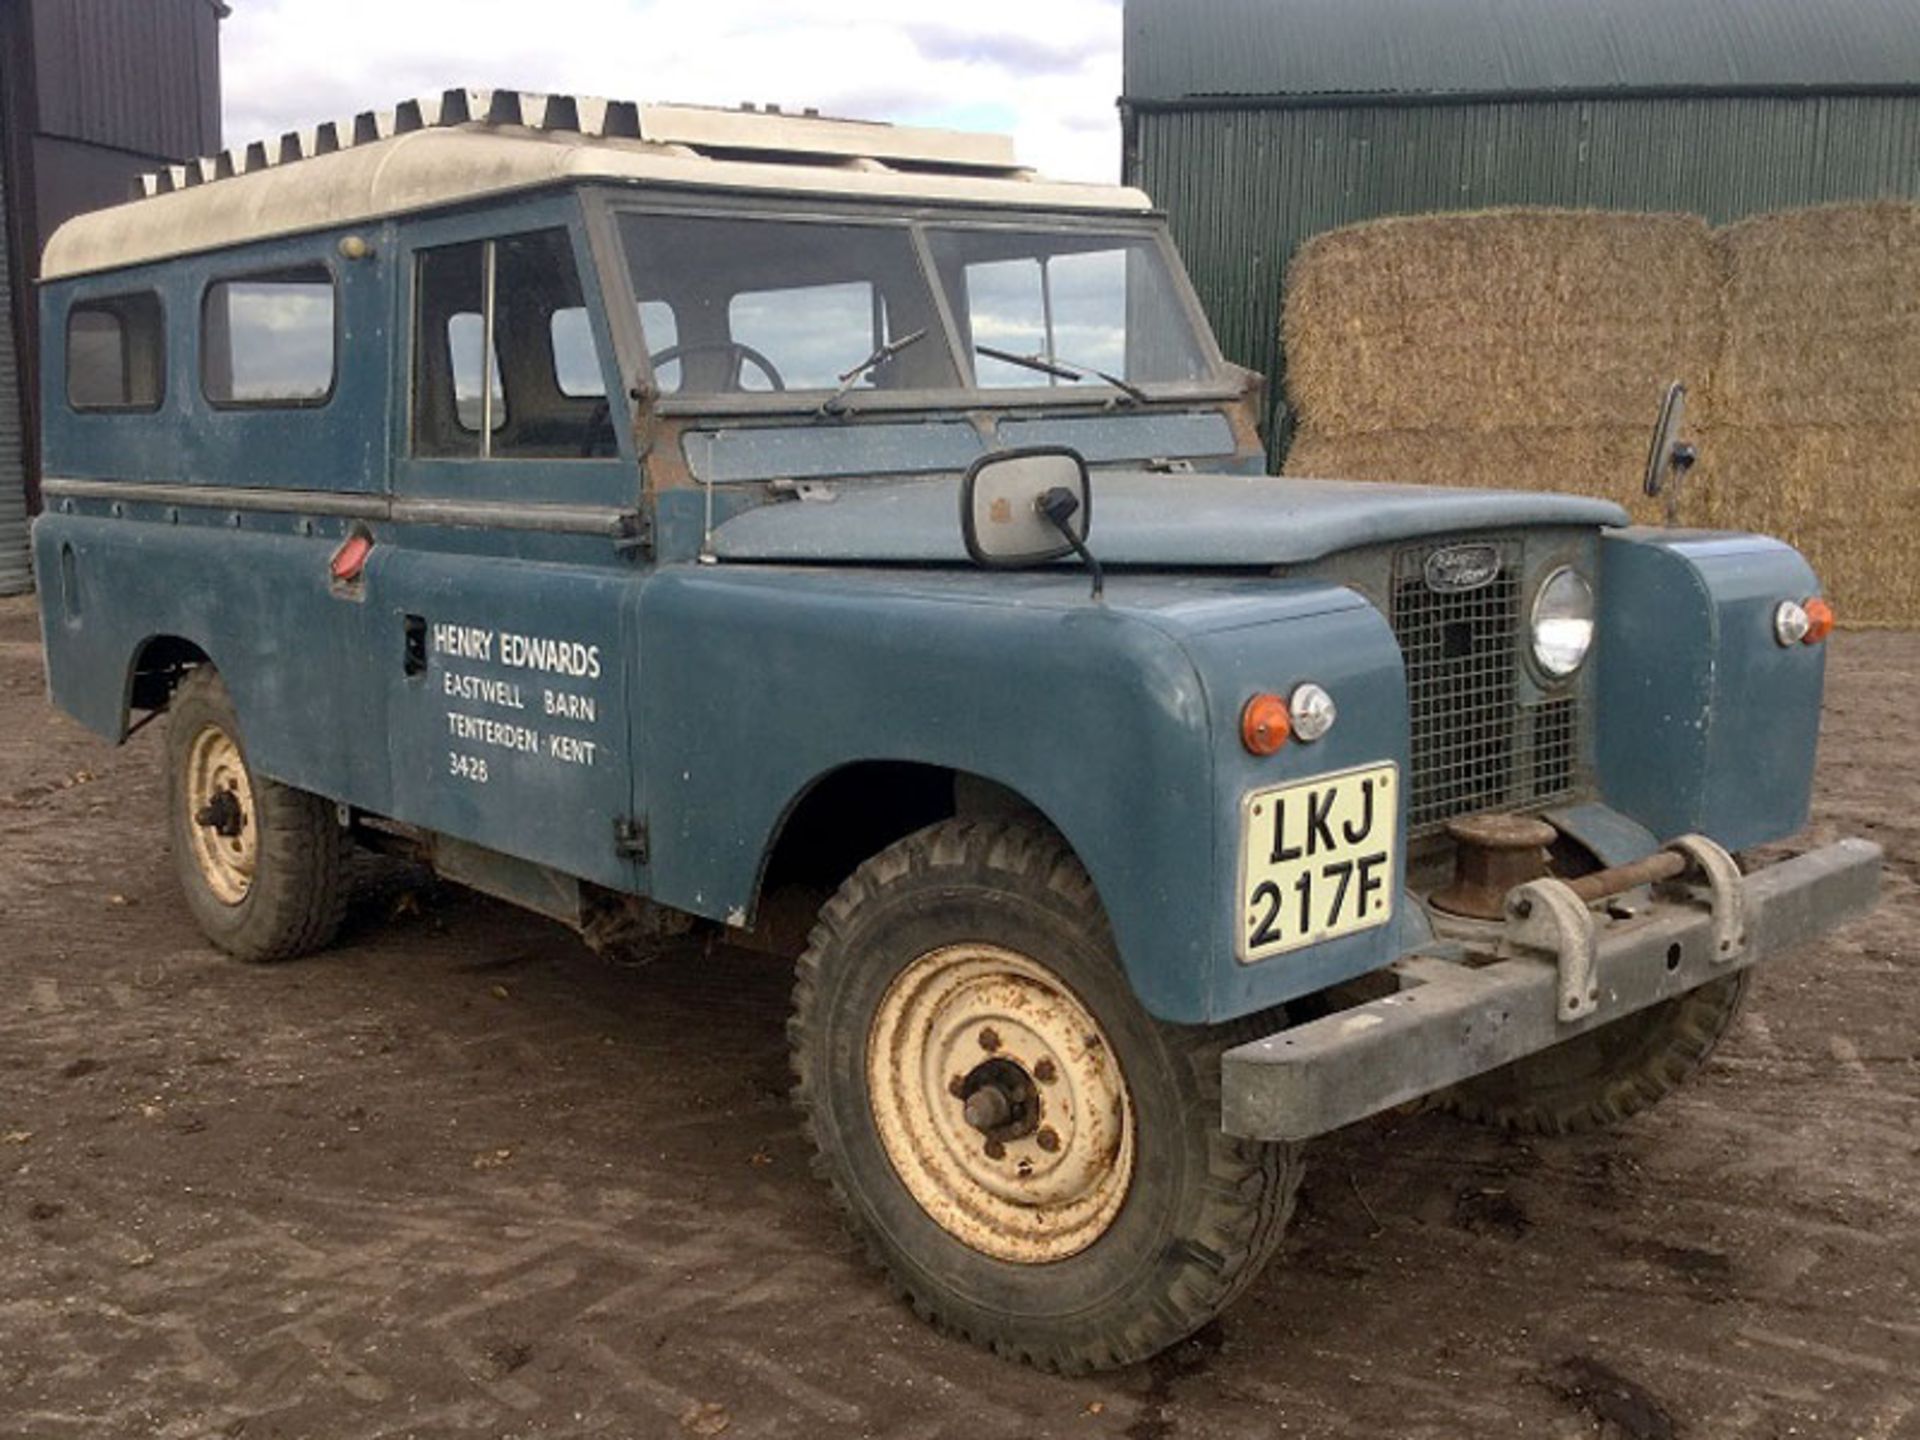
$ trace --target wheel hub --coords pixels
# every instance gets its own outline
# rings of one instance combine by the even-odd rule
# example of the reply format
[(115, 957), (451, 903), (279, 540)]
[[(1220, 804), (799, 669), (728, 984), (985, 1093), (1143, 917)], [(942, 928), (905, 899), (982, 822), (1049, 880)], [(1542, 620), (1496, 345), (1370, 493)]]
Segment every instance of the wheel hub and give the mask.
[(218, 790), (194, 815), (195, 823), (212, 830), (223, 839), (236, 839), (245, 831), (246, 817), (232, 789)]
[(1056, 976), (1031, 958), (997, 947), (964, 944), (927, 953), (907, 968), (883, 996), (869, 1041), (868, 1079), (874, 1117), (890, 1161), (916, 1202), (947, 1231), (982, 1253), (1023, 1264), (1061, 1260), (1091, 1245), (1115, 1220), (1130, 1186), (1134, 1161), (1131, 1102), (1119, 1065), (1096, 1019)]
[(1033, 1079), (1016, 1061), (996, 1058), (982, 1063), (961, 1082), (958, 1092), (962, 1100), (963, 1119), (989, 1140), (1006, 1143), (1032, 1134), (1039, 1128), (1040, 1102)]
[(209, 725), (198, 732), (189, 746), (184, 796), (189, 820), (188, 838), (195, 864), (210, 892), (225, 905), (239, 905), (250, 893), (258, 855), (257, 827), (253, 824), (254, 804), (250, 780), (242, 752), (233, 738), (217, 726)]

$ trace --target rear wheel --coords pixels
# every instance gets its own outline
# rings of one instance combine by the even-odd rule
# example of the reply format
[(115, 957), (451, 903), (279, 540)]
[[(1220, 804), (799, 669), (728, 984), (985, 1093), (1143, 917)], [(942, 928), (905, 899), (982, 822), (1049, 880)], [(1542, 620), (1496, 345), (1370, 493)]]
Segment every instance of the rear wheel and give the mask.
[(924, 1318), (1001, 1353), (1069, 1373), (1132, 1363), (1178, 1341), (1218, 1314), (1254, 1277), (1279, 1243), (1301, 1173), (1298, 1148), (1233, 1140), (1220, 1132), (1219, 1075), (1222, 1050), (1278, 1023), (1272, 1018), (1204, 1031), (1155, 1022), (1132, 997), (1088, 875), (1052, 830), (1030, 820), (947, 821), (897, 843), (863, 866), (825, 907), (800, 966), (791, 1032), (800, 1103), (824, 1173), (870, 1253)]
[(291, 958), (324, 947), (336, 934), (344, 909), (344, 838), (332, 805), (322, 798), (255, 774), (249, 763), (234, 706), (216, 671), (203, 665), (181, 682), (171, 705), (167, 735), (168, 810), (175, 869), (190, 910), (209, 941), (241, 959), (259, 961)]
[(1644, 1112), (1686, 1083), (1703, 1066), (1733, 1025), (1749, 988), (1750, 971), (1743, 971), (1614, 1022), (1458, 1086), (1447, 1103), (1465, 1118), (1513, 1131), (1555, 1135), (1581, 1133), (1611, 1126)]

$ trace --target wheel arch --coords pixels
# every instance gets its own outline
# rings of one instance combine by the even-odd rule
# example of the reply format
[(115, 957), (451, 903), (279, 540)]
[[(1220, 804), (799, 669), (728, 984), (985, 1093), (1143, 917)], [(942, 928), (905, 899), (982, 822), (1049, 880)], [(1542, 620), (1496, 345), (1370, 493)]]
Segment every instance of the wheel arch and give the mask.
[(831, 893), (868, 859), (891, 844), (927, 826), (958, 816), (1030, 815), (1073, 849), (1071, 838), (1042, 807), (1012, 785), (963, 768), (920, 761), (869, 759), (848, 762), (815, 775), (790, 798), (764, 847), (752, 898), (756, 913), (771, 894), (788, 885), (810, 886)]
[(122, 735), (127, 733), (131, 711), (157, 712), (166, 709), (179, 685), (191, 670), (214, 663), (206, 648), (188, 637), (174, 633), (160, 632), (146, 636), (132, 648), (127, 662), (121, 718)]

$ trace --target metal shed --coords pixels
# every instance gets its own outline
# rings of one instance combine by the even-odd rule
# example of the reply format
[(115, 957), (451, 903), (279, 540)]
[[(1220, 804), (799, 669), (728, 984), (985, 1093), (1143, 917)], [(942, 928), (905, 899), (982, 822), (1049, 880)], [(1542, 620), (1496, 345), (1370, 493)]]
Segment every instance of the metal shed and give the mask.
[(36, 449), (38, 403), (37, 314), (33, 293), (42, 243), (61, 222), (77, 214), (126, 199), (146, 170), (219, 149), (218, 24), (228, 11), (222, 0), (0, 0), (0, 596), (28, 589), (27, 522), (37, 500)]
[(1385, 215), (1523, 205), (1701, 213), (1713, 222), (1828, 201), (1920, 197), (1920, 0), (1125, 0), (1124, 174), (1165, 208), (1229, 356), (1275, 379), (1273, 449), (1286, 446), (1279, 322), (1287, 266), (1301, 242), (1330, 228)]

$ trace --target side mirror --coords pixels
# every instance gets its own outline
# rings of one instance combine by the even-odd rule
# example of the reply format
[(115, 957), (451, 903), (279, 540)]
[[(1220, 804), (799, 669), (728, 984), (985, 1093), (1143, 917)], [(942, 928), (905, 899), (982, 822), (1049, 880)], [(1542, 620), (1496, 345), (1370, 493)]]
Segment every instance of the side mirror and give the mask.
[(1084, 458), (1069, 448), (1044, 447), (1001, 452), (980, 457), (967, 471), (961, 487), (961, 523), (967, 552), (974, 563), (993, 568), (1022, 568), (1047, 564), (1076, 553), (1083, 554), (1091, 517), (1090, 481)]
[(1668, 495), (1668, 524), (1674, 523), (1678, 499), (1678, 483), (1692, 469), (1698, 458), (1695, 448), (1681, 439), (1686, 420), (1687, 392), (1684, 383), (1675, 380), (1667, 391), (1655, 431), (1644, 481), (1644, 493), (1651, 498)]

